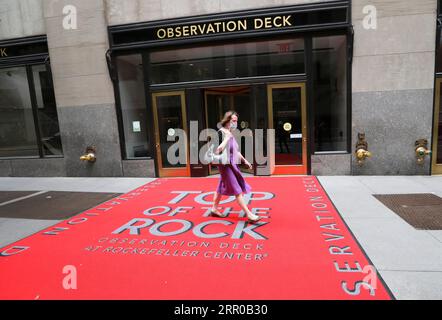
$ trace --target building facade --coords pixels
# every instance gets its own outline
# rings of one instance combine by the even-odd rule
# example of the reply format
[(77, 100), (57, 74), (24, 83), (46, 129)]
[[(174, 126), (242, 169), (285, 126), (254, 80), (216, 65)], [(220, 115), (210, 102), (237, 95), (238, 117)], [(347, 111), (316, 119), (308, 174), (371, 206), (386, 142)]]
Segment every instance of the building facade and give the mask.
[[(439, 53), (441, 20), (437, 0), (352, 0), (325, 1), (317, 0), (202, 1), (190, 0), (172, 1), (62, 0), (0, 0), (0, 176), (118, 176), (139, 177), (170, 176), (205, 176), (216, 172), (216, 168), (202, 163), (170, 164), (166, 156), (178, 127), (190, 133), (193, 122), (199, 129), (216, 128), (222, 114), (231, 108), (239, 113), (239, 130), (275, 128), (274, 142), (266, 153), (272, 155), (273, 174), (356, 175), (428, 175), (442, 173), (442, 138), (439, 73), (442, 68)], [(190, 159), (189, 147), (202, 148), (206, 142), (188, 134), (185, 158)], [(259, 165), (254, 157), (254, 150), (252, 175), (269, 175), (268, 167)], [(372, 153), (371, 157), (359, 162), (355, 151), (361, 146)], [(96, 162), (80, 160), (88, 151), (95, 154)], [(422, 153), (419, 161), (415, 151), (418, 146), (428, 149), (432, 154)]]

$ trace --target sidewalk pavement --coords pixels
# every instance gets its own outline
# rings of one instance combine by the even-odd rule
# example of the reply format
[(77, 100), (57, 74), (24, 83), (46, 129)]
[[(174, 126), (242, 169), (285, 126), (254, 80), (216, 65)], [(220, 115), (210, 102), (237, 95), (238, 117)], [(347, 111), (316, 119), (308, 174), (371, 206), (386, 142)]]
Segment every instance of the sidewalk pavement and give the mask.
[(376, 199), (372, 194), (432, 193), (442, 198), (442, 176), (326, 176), (318, 178), (334, 204), (357, 239), (397, 299), (442, 299), (442, 231), (417, 230)]
[[(442, 176), (318, 176), (319, 180), (330, 198), (354, 235), (397, 299), (442, 299), (442, 230), (433, 231), (415, 229), (371, 195), (376, 194), (433, 193), (442, 198)], [(65, 191), (110, 192), (126, 193), (155, 179), (151, 178), (9, 178), (0, 178), (0, 191)], [(0, 248), (57, 223), (62, 220), (39, 220), (0, 218)]]

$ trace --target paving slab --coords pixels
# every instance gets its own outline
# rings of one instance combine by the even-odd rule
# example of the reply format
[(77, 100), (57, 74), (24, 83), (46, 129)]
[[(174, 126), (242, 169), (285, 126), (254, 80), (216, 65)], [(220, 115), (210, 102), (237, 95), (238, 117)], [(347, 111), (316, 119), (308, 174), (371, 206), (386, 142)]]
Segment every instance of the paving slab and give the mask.
[(442, 184), (442, 179), (435, 177), (430, 180), (424, 179), (419, 176), (355, 176), (356, 179), (360, 181), (366, 186), (375, 194), (387, 194), (418, 193), (430, 193), (440, 191), (442, 191), (439, 187), (436, 187), (438, 182)]
[(442, 272), (432, 272), (386, 271), (384, 270), (379, 272), (397, 299), (406, 300), (442, 300)]
[(423, 230), (416, 230), (405, 222), (399, 223), (395, 220), (379, 218), (372, 219), (350, 218), (346, 218), (346, 222), (377, 268), (382, 269), (402, 270), (425, 271), (442, 271), (442, 243)]
[(58, 223), (61, 220), (49, 220), (27, 219), (22, 219), (0, 218), (0, 247), (6, 246), (19, 240), (45, 229)]
[(441, 242), (442, 242), (442, 230), (428, 230), (426, 231), (436, 239)]

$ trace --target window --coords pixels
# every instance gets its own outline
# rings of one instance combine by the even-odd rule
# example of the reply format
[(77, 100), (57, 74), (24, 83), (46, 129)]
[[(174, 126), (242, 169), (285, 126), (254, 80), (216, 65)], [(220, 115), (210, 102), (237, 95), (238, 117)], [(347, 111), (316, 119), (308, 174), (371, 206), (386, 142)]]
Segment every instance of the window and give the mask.
[(116, 57), (116, 62), (118, 73), (118, 84), (120, 100), (122, 122), (124, 132), (125, 158), (128, 159), (148, 157), (152, 157), (152, 152), (150, 149), (149, 136), (147, 132), (148, 124), (143, 72), (142, 58), (141, 54), (132, 54), (134, 55), (120, 56)]
[(347, 90), (347, 68), (346, 35), (338, 35), (340, 36), (317, 37), (313, 39), (313, 91), (312, 93), (314, 105), (314, 140), (316, 152), (334, 152), (338, 151), (346, 152), (348, 135), (347, 129), (348, 125)]
[(38, 119), (38, 122), (40, 129), (43, 152), (45, 156), (56, 155), (63, 155), (62, 148), (55, 99), (55, 97), (52, 85), (50, 73), (46, 69), (45, 65), (37, 65), (32, 67), (33, 79), (35, 89)]
[(205, 46), (152, 52), (150, 56), (151, 69), (150, 76), (151, 84), (177, 83), (191, 81), (236, 78), (277, 75), (300, 74), (305, 73), (304, 58), (304, 39), (281, 39), (279, 40), (233, 43), (209, 46)]
[(0, 111), (1, 115), (0, 120), (0, 157), (35, 156), (39, 155), (37, 144), (36, 132), (26, 69), (25, 67), (18, 67), (14, 68), (0, 69)]
[(13, 67), (0, 69), (0, 157), (35, 157), (62, 156), (62, 151), (54, 93), (50, 74), (45, 65)]

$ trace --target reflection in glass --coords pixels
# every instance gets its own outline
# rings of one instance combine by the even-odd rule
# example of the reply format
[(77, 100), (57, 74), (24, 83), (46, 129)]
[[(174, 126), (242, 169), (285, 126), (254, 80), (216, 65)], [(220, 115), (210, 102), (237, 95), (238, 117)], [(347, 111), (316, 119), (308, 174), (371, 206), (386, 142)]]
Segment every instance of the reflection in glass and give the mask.
[(150, 54), (151, 69), (150, 78), (151, 84), (175, 83), (179, 82), (205, 80), (245, 77), (292, 74), (300, 74), (305, 72), (304, 63), (304, 39), (282, 39), (280, 40), (233, 43), (219, 45), (157, 51)]
[(346, 36), (334, 36), (313, 38), (313, 95), (315, 117), (314, 130), (315, 151), (347, 151), (347, 95), (346, 56)]
[[(170, 164), (167, 158), (167, 152), (170, 146), (171, 146), (179, 139), (176, 136), (175, 141), (168, 141), (167, 137), (174, 134), (174, 130), (178, 128), (183, 129), (183, 118), (181, 100), (181, 95), (171, 95), (169, 96), (156, 96), (156, 106), (158, 118), (158, 126), (160, 142), (162, 168), (168, 168), (185, 167), (187, 163)], [(179, 158), (179, 148), (175, 157)]]
[(125, 142), (126, 158), (131, 158), (148, 157), (152, 156), (147, 131), (147, 112), (145, 100), (145, 92), (143, 79), (142, 58), (140, 54), (136, 54), (125, 56), (119, 56), (116, 58), (118, 74), (118, 80), (122, 116)]
[(31, 102), (27, 75), (25, 67), (15, 67), (15, 68), (0, 69), (0, 157), (35, 156), (39, 156), (32, 106)]
[(59, 126), (54, 93), (49, 72), (47, 70), (45, 65), (37, 65), (32, 67), (36, 97), (39, 123), (42, 143), (44, 155), (62, 155), (62, 149)]
[(302, 119), (301, 96), (301, 88), (272, 88), (273, 126), (275, 130), (275, 165), (298, 165), (302, 164)]

